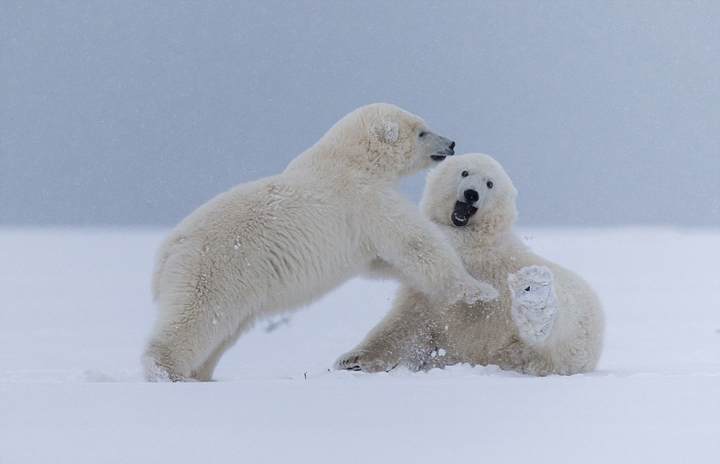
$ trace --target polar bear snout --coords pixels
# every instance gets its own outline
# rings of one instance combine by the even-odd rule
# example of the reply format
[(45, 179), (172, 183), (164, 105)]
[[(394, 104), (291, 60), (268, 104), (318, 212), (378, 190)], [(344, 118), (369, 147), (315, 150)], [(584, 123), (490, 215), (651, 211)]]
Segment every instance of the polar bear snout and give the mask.
[(478, 201), (479, 199), (479, 194), (476, 190), (472, 189), (466, 189), (463, 194), (464, 198), (466, 199), (468, 203), (474, 203)]
[(454, 141), (438, 135), (438, 144), (440, 147), (433, 156), (431, 154), (431, 158), (436, 161), (440, 161), (444, 160), (448, 156), (453, 156), (455, 153), (454, 149), (456, 145)]
[(449, 143), (445, 149), (437, 153), (443, 156), (453, 156), (455, 153), (454, 149), (456, 144), (455, 143), (455, 142), (450, 140), (443, 137), (440, 138), (444, 141), (444, 142)]

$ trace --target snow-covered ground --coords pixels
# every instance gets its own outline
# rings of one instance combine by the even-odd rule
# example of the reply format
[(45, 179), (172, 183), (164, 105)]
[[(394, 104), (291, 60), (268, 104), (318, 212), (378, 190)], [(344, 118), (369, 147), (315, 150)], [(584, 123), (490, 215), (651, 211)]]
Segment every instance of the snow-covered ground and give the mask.
[(532, 249), (578, 272), (594, 285), (604, 302), (607, 320), (605, 347), (598, 372), (570, 377), (533, 378), (488, 367), (456, 366), (443, 371), (372, 374), (328, 371), (336, 357), (353, 347), (390, 307), (395, 283), (354, 280), (289, 319), (261, 324), (225, 355), (216, 372), (217, 383), (152, 384), (143, 382), (138, 358), (155, 317), (149, 282), (155, 252), (163, 231), (109, 230), (0, 229), (0, 463), (313, 463), (445, 463), (476, 462), (517, 463), (720, 463), (720, 230), (680, 230), (661, 228), (522, 230)]

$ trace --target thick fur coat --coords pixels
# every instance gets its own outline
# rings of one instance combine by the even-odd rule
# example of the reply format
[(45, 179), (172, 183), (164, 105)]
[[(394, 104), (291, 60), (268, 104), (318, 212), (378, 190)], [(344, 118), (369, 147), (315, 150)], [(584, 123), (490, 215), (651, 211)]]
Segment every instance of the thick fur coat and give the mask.
[(504, 369), (535, 375), (570, 374), (593, 371), (601, 352), (604, 328), (603, 312), (598, 296), (584, 280), (572, 272), (529, 251), (511, 228), (517, 217), (515, 202), (517, 191), (499, 163), (487, 155), (469, 154), (450, 159), (429, 174), (421, 206), (424, 213), (441, 228), (460, 256), (471, 275), (496, 287), (501, 295), (493, 301), (470, 304), (454, 301), (451, 295), (440, 305), (407, 285), (401, 286), (390, 312), (355, 349), (339, 358), (336, 368), (375, 372), (388, 370), (400, 365), (417, 370), (462, 363), (477, 365), (497, 365)]
[(462, 298), (469, 301), (497, 296), (494, 289), (471, 278), (445, 237), (397, 189), (400, 178), (427, 168), (453, 154), (455, 143), (430, 131), (422, 119), (392, 105), (376, 104), (355, 110), (337, 123), (313, 146), (296, 158), (283, 173), (239, 186), (212, 199), (181, 222), (159, 248), (153, 282), (153, 294), (159, 309), (159, 317), (142, 359), (148, 380), (210, 380), (219, 358), (258, 318), (294, 309), (307, 304), (359, 273), (372, 272), (373, 268), (387, 269), (419, 292), (432, 295), (442, 291), (450, 300)]

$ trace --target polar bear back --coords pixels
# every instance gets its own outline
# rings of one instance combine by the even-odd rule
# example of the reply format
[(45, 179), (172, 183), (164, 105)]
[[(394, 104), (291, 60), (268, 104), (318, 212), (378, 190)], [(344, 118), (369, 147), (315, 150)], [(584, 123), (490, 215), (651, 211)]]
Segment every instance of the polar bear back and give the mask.
[[(182, 299), (187, 292), (206, 292), (219, 298), (244, 296), (249, 301), (261, 301), (255, 296), (266, 295), (262, 301), (279, 311), (284, 310), (276, 302), (287, 301), (288, 293), (303, 304), (338, 285), (353, 273), (358, 251), (368, 250), (353, 240), (364, 227), (357, 214), (345, 213), (344, 201), (320, 180), (284, 174), (241, 185), (211, 200), (181, 222), (161, 245), (153, 286), (156, 299), (173, 298), (173, 294), (161, 294), (160, 289), (172, 289)], [(216, 287), (226, 287), (222, 292), (203, 289), (203, 280), (195, 277), (205, 275)], [(244, 301), (215, 301), (219, 307), (244, 305)], [(166, 267), (186, 270), (190, 272), (164, 272)], [(329, 235), (340, 240), (328, 240)]]

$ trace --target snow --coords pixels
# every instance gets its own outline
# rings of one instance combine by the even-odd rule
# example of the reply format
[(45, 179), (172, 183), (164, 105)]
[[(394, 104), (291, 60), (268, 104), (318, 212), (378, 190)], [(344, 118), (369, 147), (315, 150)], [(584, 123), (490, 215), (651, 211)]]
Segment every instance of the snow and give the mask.
[(193, 462), (316, 463), (454, 462), (717, 463), (720, 455), (720, 230), (654, 228), (521, 230), (533, 250), (579, 273), (593, 284), (604, 302), (607, 319), (605, 347), (597, 373), (567, 377), (534, 378), (489, 367), (458, 366), (418, 374), (400, 370), (382, 374), (328, 371), (336, 357), (354, 347), (389, 308), (396, 284), (355, 279), (294, 316), (264, 322), (240, 340), (221, 361), (213, 383), (155, 384), (143, 382), (139, 358), (155, 317), (150, 291), (150, 278), (155, 252), (165, 230), (19, 229), (0, 229), (0, 464), (43, 463), (189, 463)]

